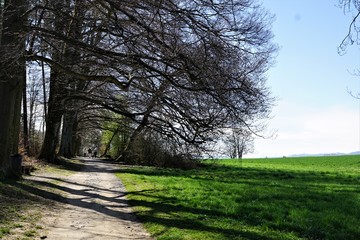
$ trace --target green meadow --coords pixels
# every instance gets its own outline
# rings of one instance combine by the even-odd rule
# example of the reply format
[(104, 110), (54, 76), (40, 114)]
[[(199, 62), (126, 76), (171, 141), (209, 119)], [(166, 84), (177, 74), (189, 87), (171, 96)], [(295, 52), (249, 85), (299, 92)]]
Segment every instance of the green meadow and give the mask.
[(360, 239), (360, 156), (340, 156), (338, 157), (322, 157), (228, 160), (206, 161), (205, 167), (191, 170), (163, 169), (148, 167), (124, 167), (118, 174), (128, 190), (127, 196), (137, 215), (151, 234), (157, 239), (263, 239)]

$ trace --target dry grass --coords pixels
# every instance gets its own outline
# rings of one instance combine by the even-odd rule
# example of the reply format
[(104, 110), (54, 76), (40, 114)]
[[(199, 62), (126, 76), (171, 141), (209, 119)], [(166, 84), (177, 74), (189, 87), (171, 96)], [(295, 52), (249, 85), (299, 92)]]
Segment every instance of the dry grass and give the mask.
[[(24, 177), (24, 179), (17, 181), (7, 180), (0, 183), (0, 239), (21, 239), (25, 240), (29, 239), (39, 239), (39, 232), (43, 229), (41, 219), (52, 211), (56, 203), (54, 201), (37, 196), (31, 189), (43, 189), (47, 187), (35, 181), (30, 180), (33, 177)], [(62, 176), (72, 174), (81, 167), (81, 162), (74, 160), (62, 160), (61, 165), (55, 165), (32, 159), (26, 159), (26, 161), (34, 166), (38, 174), (49, 176), (53, 177), (55, 179)]]

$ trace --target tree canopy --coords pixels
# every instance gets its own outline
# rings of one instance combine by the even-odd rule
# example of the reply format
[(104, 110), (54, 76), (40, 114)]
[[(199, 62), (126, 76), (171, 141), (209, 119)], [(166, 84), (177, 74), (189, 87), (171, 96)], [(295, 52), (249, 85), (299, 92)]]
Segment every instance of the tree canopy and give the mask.
[[(22, 55), (27, 62), (45, 63), (50, 70), (50, 80), (45, 139), (40, 156), (49, 160), (53, 159), (60, 134), (59, 130), (62, 121), (61, 153), (69, 156), (74, 154), (74, 144), (79, 118), (86, 109), (101, 109), (114, 112), (126, 118), (131, 133), (127, 143), (129, 147), (141, 132), (150, 130), (181, 144), (200, 146), (213, 139), (219, 129), (245, 126), (256, 133), (257, 129), (256, 121), (267, 119), (273, 101), (265, 84), (265, 73), (271, 65), (277, 48), (272, 42), (271, 24), (272, 16), (253, 0), (218, 1), (206, 0), (181, 0), (153, 1), (127, 0), (123, 1), (107, 0), (32, 0), (26, 5), (19, 3), (15, 6), (27, 6), (24, 15), (28, 19), (22, 26), (26, 39), (26, 48)], [(10, 7), (17, 1), (5, 1), (4, 12)], [(6, 23), (4, 17), (1, 22)]]

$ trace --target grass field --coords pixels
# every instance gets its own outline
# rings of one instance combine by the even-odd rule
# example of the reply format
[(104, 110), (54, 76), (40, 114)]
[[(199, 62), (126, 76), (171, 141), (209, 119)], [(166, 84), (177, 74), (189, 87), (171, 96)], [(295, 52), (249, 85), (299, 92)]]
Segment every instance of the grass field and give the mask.
[(130, 203), (134, 206), (138, 216), (145, 223), (145, 227), (158, 239), (303, 239), (360, 239), (360, 156), (342, 156), (338, 157), (294, 158), (268, 159), (223, 160), (209, 162), (208, 167), (186, 171), (170, 169), (159, 169), (147, 167), (132, 167), (124, 168), (118, 175), (126, 186)]

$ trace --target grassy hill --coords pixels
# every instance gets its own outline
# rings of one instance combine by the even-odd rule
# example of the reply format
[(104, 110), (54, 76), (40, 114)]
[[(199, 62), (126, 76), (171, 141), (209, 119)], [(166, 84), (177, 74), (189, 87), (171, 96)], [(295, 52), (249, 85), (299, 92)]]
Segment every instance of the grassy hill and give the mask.
[(159, 239), (297, 239), (359, 239), (360, 233), (360, 156), (338, 156), (334, 157), (316, 157), (294, 158), (229, 160), (207, 161), (207, 167), (185, 171), (173, 169), (159, 169), (147, 167), (132, 167), (124, 168), (118, 175), (127, 187), (130, 203), (134, 206), (140, 219), (145, 222), (146, 228)]

